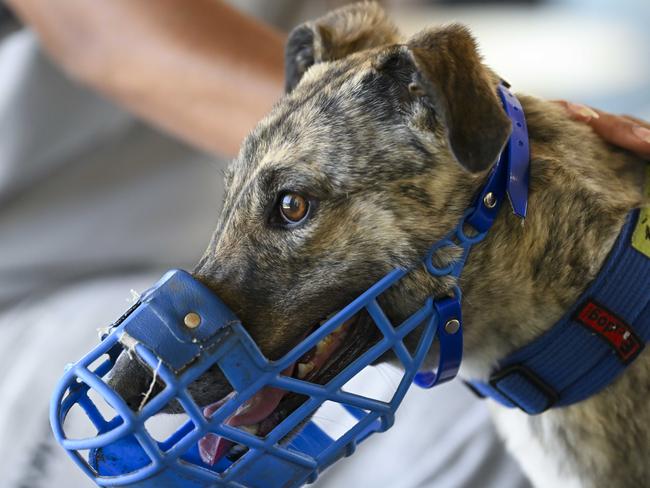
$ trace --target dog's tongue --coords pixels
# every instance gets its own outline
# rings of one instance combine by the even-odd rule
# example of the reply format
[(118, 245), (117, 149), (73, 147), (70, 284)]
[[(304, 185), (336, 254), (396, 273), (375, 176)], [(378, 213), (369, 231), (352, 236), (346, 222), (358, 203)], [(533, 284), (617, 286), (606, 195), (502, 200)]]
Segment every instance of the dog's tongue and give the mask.
[[(271, 415), (287, 392), (273, 387), (264, 387), (249, 399), (232, 415), (224, 423), (233, 427), (255, 425)], [(199, 441), (199, 451), (202, 461), (209, 465), (213, 465), (230, 450), (233, 444), (230, 440), (222, 438), (210, 432)], [(204, 417), (209, 418), (225, 403), (235, 395), (234, 391), (222, 399), (204, 408)], [(291, 375), (293, 371), (293, 364), (282, 373), (286, 375)]]
[[(259, 391), (249, 399), (232, 415), (226, 419), (225, 424), (233, 427), (246, 426), (253, 426), (266, 419), (274, 412), (281, 400), (288, 393), (283, 390), (267, 386)], [(321, 368), (343, 341), (348, 326), (355, 320), (354, 316), (318, 343), (315, 348), (302, 358), (307, 363), (298, 365), (299, 378), (303, 378), (308, 374)], [(210, 432), (199, 441), (199, 452), (202, 460), (209, 465), (213, 465), (230, 450), (233, 445), (232, 441), (222, 438)], [(203, 413), (206, 418), (210, 418), (218, 409), (234, 396), (236, 392), (232, 392), (221, 400), (205, 407)], [(292, 364), (281, 373), (286, 376), (292, 376), (296, 364)], [(308, 368), (302, 375), (301, 368)]]

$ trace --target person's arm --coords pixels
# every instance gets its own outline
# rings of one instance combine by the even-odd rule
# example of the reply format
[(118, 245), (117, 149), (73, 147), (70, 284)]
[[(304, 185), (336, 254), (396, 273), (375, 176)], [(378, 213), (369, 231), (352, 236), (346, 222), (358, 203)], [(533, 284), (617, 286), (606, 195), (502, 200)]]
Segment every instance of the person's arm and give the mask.
[(622, 116), (611, 114), (582, 105), (564, 101), (558, 101), (573, 119), (584, 122), (591, 126), (596, 133), (605, 140), (610, 143), (636, 153), (640, 156), (650, 160), (650, 123), (628, 116)]
[(269, 109), (283, 91), (283, 51), (284, 35), (216, 0), (6, 0), (18, 16), (37, 32), (46, 50), (73, 77), (116, 100), (133, 112), (190, 143), (211, 151), (233, 154), (246, 134)]

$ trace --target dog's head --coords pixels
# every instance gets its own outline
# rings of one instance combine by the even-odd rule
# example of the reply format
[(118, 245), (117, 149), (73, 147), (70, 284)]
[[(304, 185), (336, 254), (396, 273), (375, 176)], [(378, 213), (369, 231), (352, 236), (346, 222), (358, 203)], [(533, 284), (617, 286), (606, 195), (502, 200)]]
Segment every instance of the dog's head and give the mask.
[[(430, 245), (449, 230), (470, 203), (472, 195), (506, 143), (511, 127), (495, 91), (499, 79), (484, 67), (468, 30), (458, 25), (423, 31), (403, 44), (396, 29), (377, 5), (366, 3), (346, 7), (291, 31), (286, 48), (286, 95), (246, 139), (239, 154), (227, 170), (225, 198), (221, 218), (213, 238), (194, 274), (209, 286), (233, 309), (268, 358), (280, 358), (328, 315), (335, 312), (396, 266), (411, 267), (419, 262)], [(339, 372), (348, 362), (378, 338), (370, 321), (362, 317), (342, 331), (343, 336), (313, 371), (301, 372), (321, 384)], [(392, 290), (382, 300), (395, 321), (422, 305), (423, 298), (445, 287), (422, 273)], [(207, 373), (192, 393), (200, 405), (210, 404), (228, 393), (228, 385), (218, 370)], [(140, 398), (151, 376), (136, 380), (133, 365), (123, 366), (130, 373), (116, 376), (114, 383), (122, 393)]]

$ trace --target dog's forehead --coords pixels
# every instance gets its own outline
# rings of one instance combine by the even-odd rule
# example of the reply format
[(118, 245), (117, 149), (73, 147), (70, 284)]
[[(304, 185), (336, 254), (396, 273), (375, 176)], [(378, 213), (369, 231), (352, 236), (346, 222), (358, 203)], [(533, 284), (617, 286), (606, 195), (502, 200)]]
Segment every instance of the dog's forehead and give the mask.
[(238, 156), (229, 169), (229, 184), (240, 187), (253, 178), (259, 178), (269, 171), (274, 171), (281, 167), (310, 172), (314, 163), (320, 163), (318, 171), (326, 174), (333, 170), (340, 178), (343, 168), (338, 163), (340, 159), (352, 153), (358, 153), (361, 145), (367, 144), (373, 133), (377, 133), (379, 125), (390, 125), (379, 95), (380, 87), (368, 82), (377, 73), (372, 64), (373, 55), (354, 56), (333, 62), (320, 63), (310, 68), (294, 91), (280, 100), (273, 109), (257, 126), (245, 140)]

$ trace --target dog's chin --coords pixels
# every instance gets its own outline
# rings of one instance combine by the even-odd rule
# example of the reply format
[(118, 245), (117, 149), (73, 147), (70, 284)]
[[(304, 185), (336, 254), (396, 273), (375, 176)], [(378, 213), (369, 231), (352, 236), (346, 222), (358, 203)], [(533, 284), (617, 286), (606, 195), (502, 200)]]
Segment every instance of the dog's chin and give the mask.
[[(333, 379), (361, 354), (379, 340), (379, 334), (368, 314), (364, 311), (351, 318), (323, 339), (294, 364), (285, 369), (284, 374), (307, 382), (324, 385)], [(239, 408), (225, 423), (230, 426), (240, 428), (260, 437), (264, 437), (307, 400), (306, 396), (270, 387), (266, 387), (259, 391)], [(223, 457), (238, 458), (246, 449), (216, 435), (208, 435), (199, 442), (199, 449), (203, 460), (209, 464), (213, 464)], [(204, 415), (208, 418), (231, 397), (232, 393), (220, 400), (204, 408)], [(283, 439), (288, 441), (300, 428), (301, 424)]]

